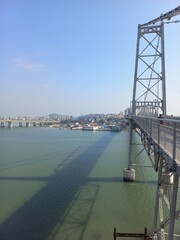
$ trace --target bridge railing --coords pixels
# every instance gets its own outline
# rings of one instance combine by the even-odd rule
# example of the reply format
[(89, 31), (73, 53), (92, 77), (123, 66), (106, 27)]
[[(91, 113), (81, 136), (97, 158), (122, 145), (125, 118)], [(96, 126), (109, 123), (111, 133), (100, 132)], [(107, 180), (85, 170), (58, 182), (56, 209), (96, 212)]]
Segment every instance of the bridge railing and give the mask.
[(170, 157), (176, 161), (179, 166), (180, 164), (180, 120), (175, 120), (171, 118), (154, 118), (138, 116), (133, 116), (132, 118), (142, 130), (146, 132), (153, 140), (155, 142), (160, 146), (160, 148), (164, 150)]

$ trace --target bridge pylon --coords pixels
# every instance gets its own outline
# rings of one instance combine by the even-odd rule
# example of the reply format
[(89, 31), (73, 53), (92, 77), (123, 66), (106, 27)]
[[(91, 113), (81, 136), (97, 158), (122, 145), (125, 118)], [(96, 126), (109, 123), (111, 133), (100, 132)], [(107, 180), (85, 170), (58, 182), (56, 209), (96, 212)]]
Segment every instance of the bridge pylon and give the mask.
[(160, 114), (166, 115), (166, 102), (165, 67), (164, 40), (164, 26), (163, 21), (160, 25), (146, 26), (138, 25), (137, 43), (135, 67), (134, 78), (133, 97), (132, 102), (132, 115), (149, 116), (157, 116)]
[[(134, 116), (155, 117), (166, 115), (166, 100), (165, 67), (164, 40), (164, 26), (163, 21), (161, 24), (157, 25), (146, 26), (142, 25), (138, 25), (138, 27), (136, 53), (135, 67), (134, 78), (133, 95), (131, 113), (131, 118)], [(133, 140), (133, 133), (136, 126), (132, 119), (130, 121), (130, 130), (129, 149), (128, 164), (128, 168), (124, 169), (124, 181), (135, 181), (135, 171), (132, 166), (133, 166), (132, 152)]]

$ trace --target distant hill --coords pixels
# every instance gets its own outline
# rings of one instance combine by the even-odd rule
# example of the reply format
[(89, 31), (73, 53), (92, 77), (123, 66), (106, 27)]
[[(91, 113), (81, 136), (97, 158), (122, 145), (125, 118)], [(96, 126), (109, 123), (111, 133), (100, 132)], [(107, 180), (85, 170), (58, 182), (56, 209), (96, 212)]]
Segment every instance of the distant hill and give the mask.
[(52, 113), (48, 115), (50, 119), (57, 120), (64, 120), (62, 119), (73, 118), (71, 116), (54, 113)]
[(100, 114), (94, 113), (83, 115), (77, 117), (73, 117), (68, 115), (65, 115), (56, 113), (52, 113), (48, 115), (48, 118), (54, 120), (67, 120), (69, 119), (79, 121), (98, 121), (102, 119), (115, 118), (119, 118), (119, 115), (115, 114), (102, 114), (104, 113)]

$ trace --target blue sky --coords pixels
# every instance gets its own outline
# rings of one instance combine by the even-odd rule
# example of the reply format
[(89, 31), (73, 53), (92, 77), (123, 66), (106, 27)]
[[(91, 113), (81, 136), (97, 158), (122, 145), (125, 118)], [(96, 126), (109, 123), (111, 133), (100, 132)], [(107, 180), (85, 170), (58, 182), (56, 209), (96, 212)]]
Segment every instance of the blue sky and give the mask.
[[(164, 13), (180, 5), (180, 0), (135, 0), (21, 0), (0, 0), (0, 101), (0, 116), (46, 115), (53, 112), (76, 116), (89, 113), (117, 113), (129, 107), (132, 97), (137, 31), (137, 26), (155, 18)], [(180, 44), (180, 23), (165, 25), (166, 71), (167, 95), (167, 106), (169, 114), (180, 115)]]

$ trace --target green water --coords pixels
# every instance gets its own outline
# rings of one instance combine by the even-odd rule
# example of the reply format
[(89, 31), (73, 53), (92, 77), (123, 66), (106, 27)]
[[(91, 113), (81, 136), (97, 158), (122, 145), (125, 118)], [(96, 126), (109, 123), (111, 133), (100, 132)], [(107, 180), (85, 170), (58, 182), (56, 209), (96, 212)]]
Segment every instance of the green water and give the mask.
[[(31, 128), (17, 128), (10, 129), (0, 129), (0, 204), (1, 208), (0, 215), (0, 239), (9, 240), (41, 240), (45, 239), (54, 240), (108, 240), (113, 239), (113, 229), (115, 226), (119, 232), (143, 232), (146, 226), (151, 233), (153, 220), (156, 186), (156, 174), (152, 168), (142, 168), (136, 169), (136, 183), (124, 183), (122, 179), (123, 177), (123, 168), (127, 166), (129, 132), (123, 132), (118, 133), (108, 132), (94, 132), (62, 130), (50, 128), (33, 127)], [(139, 160), (149, 164), (146, 153), (141, 155)]]

